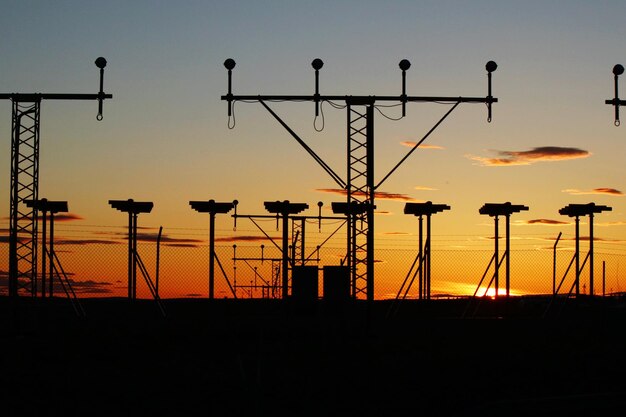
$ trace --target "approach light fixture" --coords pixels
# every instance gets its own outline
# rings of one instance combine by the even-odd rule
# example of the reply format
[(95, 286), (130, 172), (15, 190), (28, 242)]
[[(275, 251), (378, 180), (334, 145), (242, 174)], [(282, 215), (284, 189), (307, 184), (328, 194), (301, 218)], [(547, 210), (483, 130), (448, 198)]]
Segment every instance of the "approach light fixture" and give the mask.
[(404, 59), (399, 62), (399, 67), (402, 72), (402, 93), (401, 97), (402, 107), (402, 117), (406, 117), (406, 104), (407, 100), (406, 89), (406, 71), (410, 68), (411, 64), (407, 59)]
[(311, 64), (315, 72), (315, 91), (314, 95), (315, 109), (315, 116), (318, 117), (320, 112), (319, 107), (320, 98), (319, 89), (319, 71), (323, 66), (323, 62), (320, 58), (315, 58)]
[(488, 72), (490, 73), (494, 72), (497, 68), (497, 65), (495, 61), (488, 61), (485, 67)]
[(228, 70), (230, 71), (231, 70), (236, 66), (236, 62), (231, 58), (229, 58), (224, 61), (224, 67)]
[(622, 75), (624, 72), (624, 68), (621, 64), (617, 64), (613, 67), (612, 71), (614, 75), (614, 99), (610, 100), (605, 100), (605, 104), (609, 104), (614, 106), (614, 110), (615, 114), (614, 123), (615, 126), (619, 126), (620, 122), (619, 107), (625, 105), (626, 103), (624, 100), (620, 100), (619, 95), (619, 75)]
[(318, 71), (322, 68), (324, 64), (322, 60), (318, 58), (317, 58), (313, 60), (311, 64), (314, 70)]
[(95, 64), (99, 69), (103, 69), (106, 67), (107, 63), (106, 59), (103, 57), (99, 57), (95, 60)]

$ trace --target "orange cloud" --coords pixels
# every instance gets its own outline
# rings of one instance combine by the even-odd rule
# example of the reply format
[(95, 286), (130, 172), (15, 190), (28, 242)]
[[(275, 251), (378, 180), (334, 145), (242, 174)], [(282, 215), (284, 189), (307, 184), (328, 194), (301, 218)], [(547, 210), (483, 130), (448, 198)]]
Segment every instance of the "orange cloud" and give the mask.
[[(204, 240), (181, 238), (173, 238), (166, 235), (162, 235), (160, 240), (165, 246), (182, 247), (196, 247), (202, 244), (204, 244)], [(158, 234), (146, 233), (137, 233), (137, 241), (148, 242), (156, 242), (158, 238)]]
[(595, 194), (606, 195), (621, 196), (625, 195), (619, 190), (612, 188), (600, 187), (602, 188), (595, 188), (591, 190), (586, 190), (570, 189), (562, 190), (562, 192), (568, 193), (572, 195), (584, 195)]
[[(594, 236), (594, 241), (598, 241), (606, 243), (623, 243), (626, 241), (619, 239), (611, 239)], [(580, 236), (579, 239), (581, 241), (590, 241), (590, 237), (588, 236)], [(570, 238), (564, 240), (576, 241), (574, 237)]]
[[(55, 214), (54, 217), (55, 222), (64, 222), (80, 220), (84, 220), (84, 218), (76, 214), (72, 213), (64, 213), (60, 214)], [(10, 220), (10, 218), (8, 217), (2, 217), (2, 220)], [(43, 218), (40, 214), (37, 218), (41, 221)], [(49, 219), (51, 215), (47, 214), (47, 219)]]
[[(249, 242), (266, 241), (270, 241), (270, 239), (264, 236), (256, 236), (244, 235), (242, 236), (233, 236), (216, 238), (215, 241), (218, 242)], [(273, 238), (276, 240), (280, 240), (282, 238)]]
[(434, 191), (438, 189), (426, 186), (415, 186), (414, 188), (415, 190), (424, 191)]
[(607, 222), (603, 223), (599, 222), (595, 223), (596, 226), (622, 226), (626, 225), (626, 221), (615, 221), (613, 222)]
[(529, 165), (538, 162), (547, 162), (584, 158), (588, 157), (592, 154), (588, 151), (577, 148), (549, 146), (544, 147), (539, 147), (526, 151), (494, 151), (501, 157), (495, 158), (490, 158), (471, 155), (465, 157), (479, 162), (484, 166), (502, 166)]
[(61, 239), (59, 240), (55, 240), (54, 245), (89, 245), (93, 244), (104, 245), (110, 245), (119, 244), (123, 242), (111, 240), (91, 239)]
[[(416, 201), (411, 197), (404, 194), (383, 192), (375, 192), (375, 198), (378, 199), (388, 200), (405, 201)], [(316, 189), (315, 191), (326, 193), (335, 194), (346, 196), (348, 192), (344, 189)], [(365, 197), (365, 193), (361, 192), (353, 192), (352, 195), (361, 197)]]
[[(76, 214), (72, 213), (63, 213), (61, 214), (55, 214), (54, 217), (54, 221), (57, 222), (67, 222), (79, 220), (84, 220), (84, 218)], [(47, 217), (49, 220), (50, 216), (48, 213)], [(41, 221), (42, 217), (40, 214), (39, 218)]]
[(534, 219), (530, 220), (524, 221), (515, 224), (533, 225), (537, 224), (542, 225), (565, 225), (570, 224), (569, 222), (556, 220), (548, 219)]
[[(423, 144), (419, 146), (419, 148), (424, 149), (442, 150), (446, 148), (437, 145)], [(417, 143), (418, 142), (406, 141), (399, 142), (404, 146), (413, 148)]]

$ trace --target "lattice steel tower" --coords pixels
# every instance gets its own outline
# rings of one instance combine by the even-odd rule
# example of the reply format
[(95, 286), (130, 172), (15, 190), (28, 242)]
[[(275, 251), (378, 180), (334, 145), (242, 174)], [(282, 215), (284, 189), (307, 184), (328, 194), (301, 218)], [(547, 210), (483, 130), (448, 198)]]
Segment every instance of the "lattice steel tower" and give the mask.
[(103, 92), (103, 79), (106, 60), (101, 57), (94, 62), (100, 70), (100, 92), (95, 94), (79, 94), (35, 93), (28, 94), (16, 93), (0, 93), (0, 99), (12, 100), (11, 176), (10, 195), (9, 255), (9, 296), (17, 296), (20, 292), (36, 296), (38, 291), (37, 284), (37, 210), (26, 206), (25, 200), (38, 200), (39, 176), (40, 111), (41, 100), (97, 100), (99, 104), (97, 120), (102, 120), (103, 101), (113, 96)]

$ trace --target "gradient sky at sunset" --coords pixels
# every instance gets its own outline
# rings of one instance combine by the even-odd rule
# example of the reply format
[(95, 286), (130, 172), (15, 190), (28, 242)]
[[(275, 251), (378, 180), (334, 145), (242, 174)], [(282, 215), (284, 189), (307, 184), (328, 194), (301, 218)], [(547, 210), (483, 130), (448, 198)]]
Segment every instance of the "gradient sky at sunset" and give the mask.
[[(377, 216), (377, 248), (413, 246), (418, 222), (402, 213), (405, 201), (431, 201), (450, 205), (452, 209), (434, 219), (434, 243), (458, 247), (473, 243), (489, 250), (493, 221), (477, 212), (486, 201), (529, 205), (530, 210), (512, 216), (513, 231), (525, 249), (550, 248), (559, 230), (571, 238), (574, 225), (557, 211), (566, 204), (595, 202), (614, 208), (596, 217), (597, 249), (626, 255), (626, 188), (625, 179), (626, 127), (613, 126), (613, 108), (603, 102), (613, 97), (612, 66), (626, 63), (626, 4), (622, 1), (264, 1), (21, 1), (6, 2), (0, 14), (0, 92), (97, 92), (98, 72), (93, 62), (97, 56), (106, 56), (105, 91), (114, 95), (104, 106), (104, 121), (96, 122), (96, 102), (42, 102), (41, 124), (40, 197), (69, 201), (70, 212), (81, 219), (70, 222), (76, 230), (96, 230), (94, 226), (124, 226), (126, 218), (107, 204), (108, 199), (154, 200), (154, 212), (139, 218), (141, 226), (164, 227), (170, 239), (206, 239), (207, 217), (191, 211), (188, 200), (240, 201), (239, 213), (264, 213), (263, 201), (286, 200), (309, 203), (311, 216), (317, 214), (316, 202), (342, 201), (335, 184), (258, 103), (239, 103), (235, 105), (236, 128), (229, 130), (225, 103), (219, 100), (228, 87), (224, 59), (234, 58), (233, 87), (234, 94), (313, 94), (314, 80), (310, 62), (319, 57), (326, 63), (320, 73), (321, 94), (398, 95), (402, 90), (398, 61), (407, 58), (413, 63), (407, 74), (408, 95), (486, 96), (486, 62), (493, 59), (499, 66), (492, 79), (496, 102), (490, 124), (483, 104), (462, 104), (382, 187)], [(381, 179), (450, 107), (446, 104), (408, 104), (406, 118), (393, 122), (376, 113), (376, 178)], [(345, 112), (324, 104), (324, 131), (319, 133), (312, 103), (272, 103), (273, 107), (335, 170), (345, 177)], [(0, 152), (0, 173), (5, 173), (0, 193), (0, 213), (6, 229), (9, 210), (11, 104), (0, 103), (0, 137), (4, 137), (5, 152)], [(232, 219), (218, 218), (219, 236), (233, 236)], [(379, 109), (389, 117), (400, 117), (399, 107)]]

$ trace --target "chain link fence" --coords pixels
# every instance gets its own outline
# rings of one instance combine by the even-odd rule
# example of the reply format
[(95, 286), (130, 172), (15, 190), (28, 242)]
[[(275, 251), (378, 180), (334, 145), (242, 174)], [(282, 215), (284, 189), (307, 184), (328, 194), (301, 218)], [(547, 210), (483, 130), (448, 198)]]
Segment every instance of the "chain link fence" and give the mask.
[[(55, 251), (77, 295), (81, 297), (127, 297), (128, 279), (128, 247), (123, 238), (106, 240), (68, 238), (60, 237), (55, 244)], [(215, 279), (215, 296), (221, 298), (247, 298), (280, 297), (281, 269), (281, 249), (267, 240), (262, 247), (258, 242), (238, 242), (234, 245), (218, 244), (216, 248)], [(160, 298), (203, 298), (208, 296), (209, 256), (208, 244), (200, 239), (164, 239), (157, 254), (157, 246), (151, 237), (138, 245), (138, 252), (149, 274), (149, 278), (158, 288)], [(433, 247), (431, 257), (431, 297), (453, 297), (477, 295), (493, 295), (493, 284), (488, 291), (487, 286), (495, 273), (494, 264), (487, 270), (494, 253), (483, 245), (480, 249), (467, 248)], [(556, 287), (561, 294), (571, 291), (575, 276), (572, 247), (564, 247), (557, 251), (546, 249), (512, 249), (510, 255), (510, 290), (512, 295), (551, 294)], [(404, 280), (410, 281), (409, 269), (418, 255), (418, 247), (402, 247), (392, 248), (378, 247), (375, 251), (375, 299), (395, 298)], [(625, 271), (626, 251), (605, 246), (594, 250), (593, 293), (599, 295), (623, 292), (626, 280), (619, 275)], [(323, 266), (343, 264), (346, 253), (345, 247), (324, 247), (309, 249), (296, 257), (297, 264), (315, 265), (319, 267), (319, 295), (322, 296)], [(587, 295), (591, 290), (590, 260), (585, 260), (587, 252), (580, 249), (580, 292)], [(7, 295), (8, 246), (5, 242), (0, 247), (0, 293)], [(150, 299), (150, 293), (142, 275), (138, 273), (137, 296)], [(506, 271), (504, 261), (498, 271), (500, 295), (504, 293)], [(409, 298), (418, 297), (417, 278), (408, 293)], [(62, 295), (62, 288), (55, 287), (55, 295)], [(477, 287), (484, 274), (483, 286)]]

